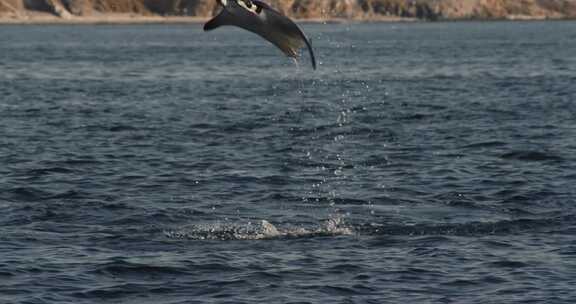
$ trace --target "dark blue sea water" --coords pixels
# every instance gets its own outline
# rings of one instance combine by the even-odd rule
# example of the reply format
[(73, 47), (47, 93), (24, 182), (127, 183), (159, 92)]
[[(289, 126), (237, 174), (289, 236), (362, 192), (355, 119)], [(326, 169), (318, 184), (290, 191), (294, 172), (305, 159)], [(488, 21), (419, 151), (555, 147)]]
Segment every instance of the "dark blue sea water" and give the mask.
[(281, 53), (253, 34), (228, 27), (204, 34), (200, 25), (0, 26), (0, 303), (576, 303), (576, 22), (304, 24), (321, 64), (315, 73), (304, 56), (298, 69)]

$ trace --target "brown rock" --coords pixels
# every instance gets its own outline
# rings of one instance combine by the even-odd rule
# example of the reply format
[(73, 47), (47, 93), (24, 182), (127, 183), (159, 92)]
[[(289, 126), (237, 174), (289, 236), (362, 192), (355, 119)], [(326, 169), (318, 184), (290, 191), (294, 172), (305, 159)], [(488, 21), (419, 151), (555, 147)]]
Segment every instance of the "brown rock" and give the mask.
[[(576, 18), (576, 0), (265, 0), (280, 11), (292, 17), (321, 19), (338, 18), (355, 19), (359, 20), (390, 16), (416, 18), (430, 20), (477, 19), (549, 18)], [(169, 15), (209, 17), (219, 10), (215, 0), (0, 0), (0, 12), (24, 13), (29, 10), (36, 11), (50, 12), (64, 18), (68, 18), (73, 15), (80, 16), (87, 16), (97, 12), (99, 14), (116, 13), (139, 15)]]
[(16, 0), (0, 0), (0, 12), (4, 12), (17, 13), (23, 10), (23, 5), (22, 1)]

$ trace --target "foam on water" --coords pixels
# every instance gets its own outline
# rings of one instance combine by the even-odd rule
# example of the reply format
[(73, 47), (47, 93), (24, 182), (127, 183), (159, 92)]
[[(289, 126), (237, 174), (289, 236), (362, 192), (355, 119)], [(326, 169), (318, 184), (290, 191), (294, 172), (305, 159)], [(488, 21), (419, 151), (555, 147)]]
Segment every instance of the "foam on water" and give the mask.
[(176, 229), (165, 229), (163, 232), (166, 238), (171, 239), (202, 240), (220, 240), (224, 241), (233, 240), (252, 240), (311, 237), (347, 235), (352, 235), (353, 231), (351, 227), (347, 226), (344, 222), (343, 217), (335, 216), (314, 227), (292, 227), (289, 225), (285, 227), (278, 227), (266, 220), (262, 220), (255, 223), (250, 222), (246, 223), (232, 223), (224, 222), (195, 224), (189, 225)]

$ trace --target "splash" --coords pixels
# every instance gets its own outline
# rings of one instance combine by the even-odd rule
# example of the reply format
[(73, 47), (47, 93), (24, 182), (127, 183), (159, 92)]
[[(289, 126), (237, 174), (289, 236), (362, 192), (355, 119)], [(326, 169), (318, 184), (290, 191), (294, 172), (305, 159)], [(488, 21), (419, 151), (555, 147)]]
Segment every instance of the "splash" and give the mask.
[(262, 220), (256, 223), (249, 222), (242, 224), (224, 222), (210, 223), (186, 226), (179, 229), (166, 229), (163, 231), (166, 238), (172, 239), (189, 240), (260, 240), (269, 239), (298, 238), (345, 235), (353, 235), (353, 230), (344, 221), (341, 216), (333, 216), (315, 227), (278, 227), (266, 220)]

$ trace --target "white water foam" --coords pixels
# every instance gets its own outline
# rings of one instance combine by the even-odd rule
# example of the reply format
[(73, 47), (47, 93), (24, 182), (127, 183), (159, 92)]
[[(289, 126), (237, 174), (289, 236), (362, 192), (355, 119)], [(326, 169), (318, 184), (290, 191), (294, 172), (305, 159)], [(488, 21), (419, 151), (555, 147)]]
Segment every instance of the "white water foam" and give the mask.
[(334, 216), (313, 227), (279, 227), (266, 220), (262, 220), (256, 223), (249, 222), (243, 224), (223, 222), (198, 224), (186, 226), (178, 229), (167, 229), (163, 230), (165, 237), (172, 239), (199, 240), (255, 240), (285, 238), (295, 238), (325, 236), (352, 235), (353, 231), (344, 221), (341, 216)]

